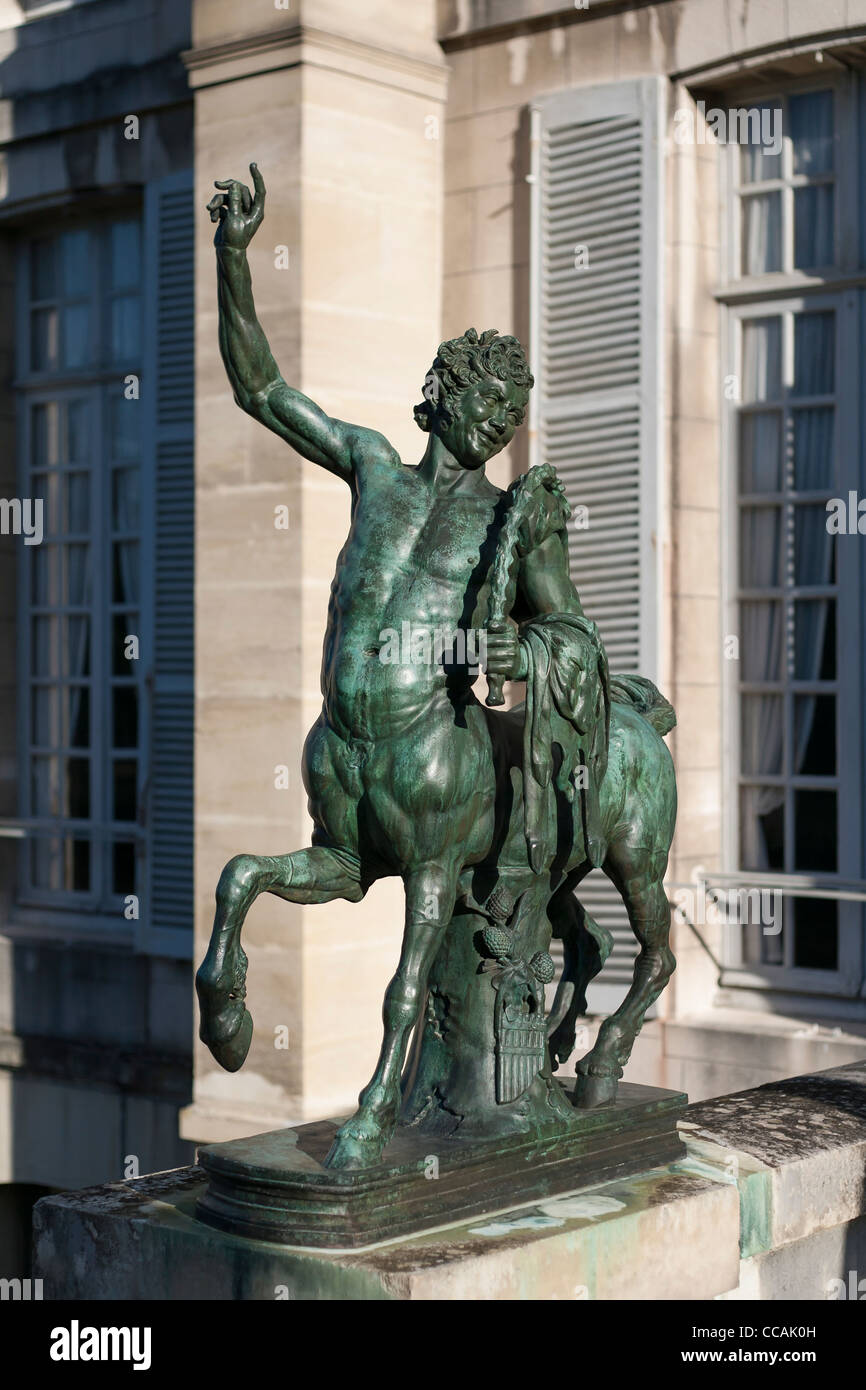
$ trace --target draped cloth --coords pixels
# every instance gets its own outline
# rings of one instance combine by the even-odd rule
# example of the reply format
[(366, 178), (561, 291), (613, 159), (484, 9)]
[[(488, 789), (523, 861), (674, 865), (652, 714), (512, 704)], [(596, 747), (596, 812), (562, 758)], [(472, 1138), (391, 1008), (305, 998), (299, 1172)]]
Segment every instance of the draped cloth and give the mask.
[[(542, 874), (564, 850), (572, 861), (579, 836), (583, 839), (585, 854), (596, 868), (605, 856), (600, 813), (600, 787), (607, 765), (610, 718), (610, 686), (607, 659), (595, 622), (569, 612), (535, 616), (520, 627), (520, 637), (527, 660), (525, 716), (523, 738), (523, 780), (525, 831), (531, 869)], [(561, 845), (557, 792), (572, 804), (571, 845)], [(562, 757), (556, 770), (557, 747)]]

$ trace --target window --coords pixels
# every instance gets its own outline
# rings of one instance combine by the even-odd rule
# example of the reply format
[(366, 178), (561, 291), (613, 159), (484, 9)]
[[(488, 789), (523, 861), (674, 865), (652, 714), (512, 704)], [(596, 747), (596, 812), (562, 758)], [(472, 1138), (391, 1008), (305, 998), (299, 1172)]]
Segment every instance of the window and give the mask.
[(836, 177), (835, 94), (832, 88), (800, 92), (748, 105), (748, 109), (760, 112), (766, 130), (773, 131), (773, 119), (784, 134), (777, 153), (776, 142), (742, 144), (737, 151), (739, 218), (738, 275), (748, 277), (783, 271), (828, 269), (838, 262)]
[(127, 399), (124, 376), (140, 373), (142, 252), (139, 217), (125, 216), (30, 239), (22, 250), (21, 280), (25, 289), (20, 357), (24, 496), (43, 500), (43, 542), (24, 550), (22, 648), (24, 653), (22, 813), (29, 824), (20, 888), (20, 901), (118, 914), (124, 895), (139, 891), (136, 863), (141, 820), (142, 666), (129, 639), (140, 640), (142, 611), (140, 511), (142, 434), (138, 398)]
[(849, 159), (852, 107), (844, 86), (795, 90), (754, 104), (763, 111), (781, 113), (782, 149), (743, 144), (728, 151), (731, 169), (728, 304), (728, 377), (739, 386), (728, 409), (727, 528), (729, 537), (727, 630), (739, 636), (739, 659), (728, 673), (728, 733), (733, 765), (728, 812), (728, 867), (782, 885), (781, 922), (754, 921), (740, 929), (724, 983), (816, 994), (857, 995), (863, 978), (862, 908), (855, 900), (825, 896), (863, 884), (860, 798), (862, 647), (857, 539), (834, 535), (828, 527), (828, 503), (861, 487), (858, 440), (860, 288), (840, 284), (842, 272), (857, 264), (856, 231), (857, 179)]
[[(23, 832), (17, 913), (22, 924), (55, 923), (131, 936), (137, 949), (188, 958), (191, 950), (193, 915), (194, 577), (193, 345), (193, 212), (191, 171), (181, 169), (146, 184), (141, 215), (123, 212), (31, 236), (21, 246), (17, 373), (22, 497), (44, 500), (42, 543), (21, 547), (19, 700), (20, 810)], [(131, 914), (125, 912), (130, 893), (138, 900)]]

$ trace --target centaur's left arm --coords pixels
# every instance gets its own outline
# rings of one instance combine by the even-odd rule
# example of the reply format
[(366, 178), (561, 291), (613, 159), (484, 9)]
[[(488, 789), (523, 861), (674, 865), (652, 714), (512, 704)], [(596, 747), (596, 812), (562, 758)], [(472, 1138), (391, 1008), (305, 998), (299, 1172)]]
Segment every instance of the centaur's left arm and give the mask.
[[(584, 616), (579, 596), (569, 574), (567, 543), (564, 531), (556, 531), (531, 549), (521, 560), (517, 582), (518, 594), (513, 617), (524, 619), (552, 613), (568, 613), (580, 617)], [(526, 674), (526, 659), (519, 642), (516, 628), (510, 624), (504, 632), (487, 632), (488, 670), (510, 680), (523, 679)]]

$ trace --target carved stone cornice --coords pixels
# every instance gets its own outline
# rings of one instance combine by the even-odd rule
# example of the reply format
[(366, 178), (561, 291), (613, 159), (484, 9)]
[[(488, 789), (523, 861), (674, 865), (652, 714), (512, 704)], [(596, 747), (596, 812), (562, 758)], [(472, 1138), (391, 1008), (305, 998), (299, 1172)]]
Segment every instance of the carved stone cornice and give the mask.
[(279, 29), (247, 34), (212, 45), (188, 50), (181, 54), (192, 88), (203, 88), (282, 69), (303, 66), (325, 69), (439, 100), (444, 100), (449, 70), (445, 60), (427, 59), (393, 48), (387, 48), (345, 35), (319, 29), (299, 22)]

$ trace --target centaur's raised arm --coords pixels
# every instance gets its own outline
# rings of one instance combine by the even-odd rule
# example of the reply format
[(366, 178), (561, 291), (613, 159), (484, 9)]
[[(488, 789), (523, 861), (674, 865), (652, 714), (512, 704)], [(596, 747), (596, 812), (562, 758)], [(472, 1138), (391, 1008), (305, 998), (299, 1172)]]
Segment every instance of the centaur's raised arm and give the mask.
[(300, 454), (350, 482), (357, 442), (371, 432), (329, 417), (303, 393), (289, 386), (283, 379), (256, 314), (246, 249), (264, 216), (265, 184), (256, 164), (250, 165), (255, 194), (237, 180), (216, 181), (219, 191), (207, 206), (213, 221), (219, 222), (214, 240), (217, 252), (220, 350), (236, 401), (241, 408), (279, 435)]

